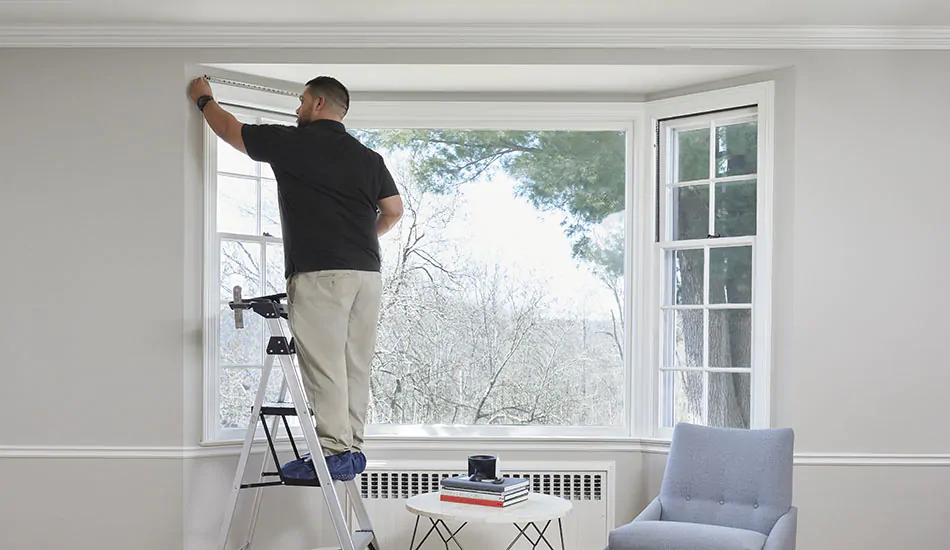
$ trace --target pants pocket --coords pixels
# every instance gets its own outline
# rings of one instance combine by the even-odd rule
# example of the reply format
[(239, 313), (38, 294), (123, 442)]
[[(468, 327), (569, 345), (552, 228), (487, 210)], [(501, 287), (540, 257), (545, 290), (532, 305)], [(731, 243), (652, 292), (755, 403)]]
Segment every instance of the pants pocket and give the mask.
[(326, 270), (324, 271), (318, 271), (309, 273), (308, 276), (315, 280), (323, 281), (330, 280), (335, 280), (343, 278), (347, 278), (355, 276), (357, 273), (351, 270)]
[(288, 304), (293, 304), (294, 301), (295, 287), (294, 283), (296, 279), (297, 274), (293, 274), (286, 280), (286, 285)]

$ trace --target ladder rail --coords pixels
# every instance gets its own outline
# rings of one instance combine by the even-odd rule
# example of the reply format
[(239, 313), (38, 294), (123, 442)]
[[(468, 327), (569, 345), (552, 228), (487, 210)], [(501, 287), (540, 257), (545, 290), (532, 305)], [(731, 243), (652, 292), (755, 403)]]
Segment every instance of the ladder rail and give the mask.
[[(254, 489), (254, 498), (251, 511), (251, 517), (246, 535), (245, 549), (251, 547), (255, 534), (263, 496), (263, 487), (258, 487)], [(269, 377), (273, 375), (273, 371), (274, 355), (268, 355), (265, 359), (265, 368), (266, 376), (262, 373), (261, 385), (266, 387), (269, 382)], [(288, 386), (286, 378), (281, 382), (281, 386), (278, 397), (278, 402), (282, 402), (285, 398)], [(267, 455), (266, 452), (261, 462), (261, 467), (258, 481), (263, 483), (267, 462)], [(275, 416), (272, 421), (271, 428), (271, 433), (274, 434), (275, 440), (281, 417)], [(286, 417), (282, 418), (286, 423)]]
[[(293, 378), (293, 383), (289, 384), (289, 389), (297, 414), (301, 428), (311, 454), (311, 460), (318, 478), (330, 516), (342, 550), (357, 550), (350, 533), (339, 497), (336, 491), (323, 455), (322, 447), (317, 437), (313, 419), (308, 410), (306, 397), (303, 392), (303, 387), (288, 356), (280, 356), (280, 362), (284, 372), (285, 380)], [(285, 336), (279, 319), (267, 319), (271, 327), (271, 336)]]
[[(257, 421), (265, 399), (267, 386), (265, 382), (260, 384), (256, 395), (242, 449), (226, 509), (226, 516), (221, 528), (219, 549), (225, 550), (242, 485), (257, 429)], [(262, 372), (262, 382), (265, 376), (269, 375), (268, 361), (265, 360), (265, 372)], [(273, 365), (272, 357), (269, 364)]]
[(355, 480), (352, 480), (344, 483), (347, 490), (347, 496), (353, 510), (356, 515), (356, 524), (360, 526), (361, 530), (366, 530), (373, 531), (371, 521), (363, 503), (359, 488)]

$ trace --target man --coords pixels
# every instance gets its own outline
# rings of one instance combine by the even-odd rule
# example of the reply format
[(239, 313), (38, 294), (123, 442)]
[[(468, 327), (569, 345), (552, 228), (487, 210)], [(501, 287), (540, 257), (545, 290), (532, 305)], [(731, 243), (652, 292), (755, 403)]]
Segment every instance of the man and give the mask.
[(243, 124), (214, 101), (211, 87), (204, 77), (191, 82), (190, 96), (218, 137), (255, 160), (271, 164), (277, 180), (282, 226), (290, 326), (307, 397), (314, 412), (319, 439), (333, 479), (348, 480), (365, 469), (366, 459), (362, 452), (364, 425), (368, 405), (370, 367), (375, 349), (381, 294), (379, 237), (393, 227), (404, 212), (400, 195), (382, 157), (348, 134), (342, 121), (349, 108), (349, 91), (335, 78), (321, 76), (308, 82), (299, 102), (297, 127)]

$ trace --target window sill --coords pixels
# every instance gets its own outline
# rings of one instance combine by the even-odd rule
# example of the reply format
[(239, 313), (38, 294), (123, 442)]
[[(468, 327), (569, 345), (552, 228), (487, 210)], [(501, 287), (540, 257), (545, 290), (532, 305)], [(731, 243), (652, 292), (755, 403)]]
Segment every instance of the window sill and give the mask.
[[(535, 451), (542, 452), (560, 451), (569, 452), (593, 452), (606, 451), (639, 452), (655, 454), (667, 454), (670, 442), (664, 439), (624, 437), (549, 437), (535, 436), (531, 437), (441, 436), (417, 436), (378, 435), (366, 437), (366, 452), (387, 451), (456, 451), (473, 452), (479, 450), (490, 452), (510, 451), (529, 452)], [(200, 442), (197, 454), (211, 456), (239, 454), (243, 440), (213, 440)], [(290, 449), (286, 438), (278, 438), (278, 450)], [(260, 438), (255, 443), (266, 443), (266, 439)]]

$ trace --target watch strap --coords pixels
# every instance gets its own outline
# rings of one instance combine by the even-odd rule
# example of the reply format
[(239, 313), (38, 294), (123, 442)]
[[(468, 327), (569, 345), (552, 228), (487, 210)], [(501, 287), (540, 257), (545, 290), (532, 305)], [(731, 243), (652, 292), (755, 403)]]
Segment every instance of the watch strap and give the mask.
[(209, 95), (205, 95), (198, 98), (197, 103), (198, 110), (203, 111), (207, 103), (215, 99)]

